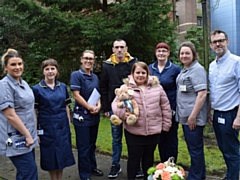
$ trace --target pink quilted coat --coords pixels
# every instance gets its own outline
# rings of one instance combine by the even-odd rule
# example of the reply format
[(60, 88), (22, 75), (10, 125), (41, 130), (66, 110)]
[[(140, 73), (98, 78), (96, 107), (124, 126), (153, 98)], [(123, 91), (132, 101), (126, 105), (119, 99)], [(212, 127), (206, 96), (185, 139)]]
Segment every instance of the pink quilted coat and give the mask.
[[(123, 125), (126, 130), (132, 134), (145, 136), (162, 133), (160, 131), (169, 131), (171, 126), (172, 122), (171, 123), (172, 115), (170, 105), (167, 97), (165, 92), (162, 87), (159, 83), (158, 78), (154, 76), (149, 76), (147, 86), (144, 91), (137, 86), (131, 75), (126, 79), (124, 80), (125, 84), (121, 86), (129, 86), (133, 88), (134, 92), (133, 98), (137, 101), (139, 108), (139, 116), (137, 122), (133, 125), (127, 125), (124, 120)], [(125, 113), (125, 108), (119, 108), (116, 106), (117, 96), (112, 103), (112, 107), (113, 113), (120, 117), (118, 118), (124, 119)]]

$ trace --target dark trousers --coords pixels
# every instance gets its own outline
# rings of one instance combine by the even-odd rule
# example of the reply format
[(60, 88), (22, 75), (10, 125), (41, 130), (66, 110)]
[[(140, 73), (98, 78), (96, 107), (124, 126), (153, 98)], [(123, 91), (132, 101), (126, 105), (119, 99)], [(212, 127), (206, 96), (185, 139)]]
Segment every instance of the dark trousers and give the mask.
[(204, 146), (203, 139), (203, 132), (204, 126), (196, 126), (194, 130), (190, 130), (188, 125), (182, 125), (185, 138), (186, 144), (187, 142), (187, 146), (191, 159), (191, 163), (188, 175), (188, 180), (200, 180), (205, 178), (206, 176), (206, 171), (204, 155), (204, 149), (203, 144)]
[[(232, 126), (233, 122), (236, 117), (238, 108), (228, 111), (224, 112), (220, 111), (214, 111), (213, 120), (213, 126), (218, 144), (219, 148), (222, 153), (227, 167), (227, 171), (226, 173), (227, 179), (232, 180), (238, 180), (239, 178), (239, 167), (240, 165), (239, 160), (240, 162), (239, 155), (239, 142), (238, 137), (239, 131), (232, 128)], [(225, 123), (220, 123), (218, 122), (219, 118), (225, 119)]]
[(86, 179), (91, 177), (91, 174), (92, 170), (97, 168), (95, 153), (97, 136), (98, 132), (98, 128), (99, 124), (95, 124), (97, 125), (89, 126), (74, 126), (76, 134), (76, 142), (78, 153), (78, 167), (79, 175), (80, 179)]
[(148, 168), (152, 166), (153, 166), (154, 158), (154, 152), (157, 144), (145, 145), (131, 145), (127, 144), (128, 152), (127, 172), (128, 180), (132, 180), (135, 179), (136, 175), (139, 170), (139, 165), (141, 160), (144, 176), (144, 180), (147, 180), (148, 175), (147, 172)]
[(35, 154), (33, 149), (31, 152), (24, 154), (16, 156), (10, 157), (10, 159), (16, 168), (17, 170), (16, 176), (16, 180), (36, 180), (38, 179), (38, 175), (37, 166), (35, 160)]
[(175, 163), (177, 162), (178, 150), (178, 125), (179, 123), (175, 121), (175, 116), (173, 116), (172, 123), (172, 125), (169, 131), (168, 132), (162, 131), (160, 135), (160, 139), (158, 144), (158, 148), (160, 157), (160, 161), (163, 162), (167, 161), (169, 158), (170, 157), (174, 157), (174, 161)]

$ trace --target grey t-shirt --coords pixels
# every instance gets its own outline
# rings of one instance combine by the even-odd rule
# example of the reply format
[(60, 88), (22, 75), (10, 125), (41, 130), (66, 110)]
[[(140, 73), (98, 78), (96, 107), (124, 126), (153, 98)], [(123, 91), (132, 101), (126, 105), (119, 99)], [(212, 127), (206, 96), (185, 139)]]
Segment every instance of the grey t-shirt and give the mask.
[[(189, 68), (185, 68), (183, 69), (182, 70), (178, 76), (176, 81), (177, 85), (177, 104), (176, 115), (176, 119), (179, 123), (184, 125), (188, 125), (187, 121), (193, 109), (197, 97), (197, 93), (198, 91), (207, 89), (207, 75), (205, 69), (199, 64), (197, 60), (195, 60), (191, 65)], [(207, 101), (205, 100), (204, 104), (197, 117), (197, 125), (199, 126), (203, 126), (206, 124), (207, 120)]]

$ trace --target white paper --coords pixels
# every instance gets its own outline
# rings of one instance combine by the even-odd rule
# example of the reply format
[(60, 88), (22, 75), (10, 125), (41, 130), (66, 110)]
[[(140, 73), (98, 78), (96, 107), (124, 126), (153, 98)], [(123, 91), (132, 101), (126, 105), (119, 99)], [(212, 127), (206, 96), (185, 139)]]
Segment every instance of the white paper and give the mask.
[(101, 96), (97, 89), (95, 87), (92, 93), (87, 102), (88, 102), (89, 105), (94, 106), (96, 105)]

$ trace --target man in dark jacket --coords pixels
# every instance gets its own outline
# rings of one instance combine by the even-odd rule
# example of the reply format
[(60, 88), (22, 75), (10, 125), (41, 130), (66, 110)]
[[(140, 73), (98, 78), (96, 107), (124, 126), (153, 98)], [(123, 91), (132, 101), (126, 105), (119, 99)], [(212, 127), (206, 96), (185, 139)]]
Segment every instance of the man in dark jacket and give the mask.
[[(123, 83), (123, 79), (127, 77), (131, 73), (131, 69), (133, 65), (138, 59), (132, 57), (128, 52), (128, 48), (125, 41), (121, 39), (118, 39), (114, 41), (112, 49), (113, 53), (103, 64), (101, 74), (100, 86), (101, 100), (105, 116), (109, 118), (111, 116), (112, 112), (111, 108), (111, 104), (115, 97), (115, 89), (120, 87)], [(112, 165), (111, 170), (108, 176), (110, 178), (116, 178), (122, 170), (120, 164), (120, 160), (122, 149), (122, 124), (118, 126), (111, 124), (112, 130)], [(142, 177), (143, 175), (140, 171), (137, 177)]]

